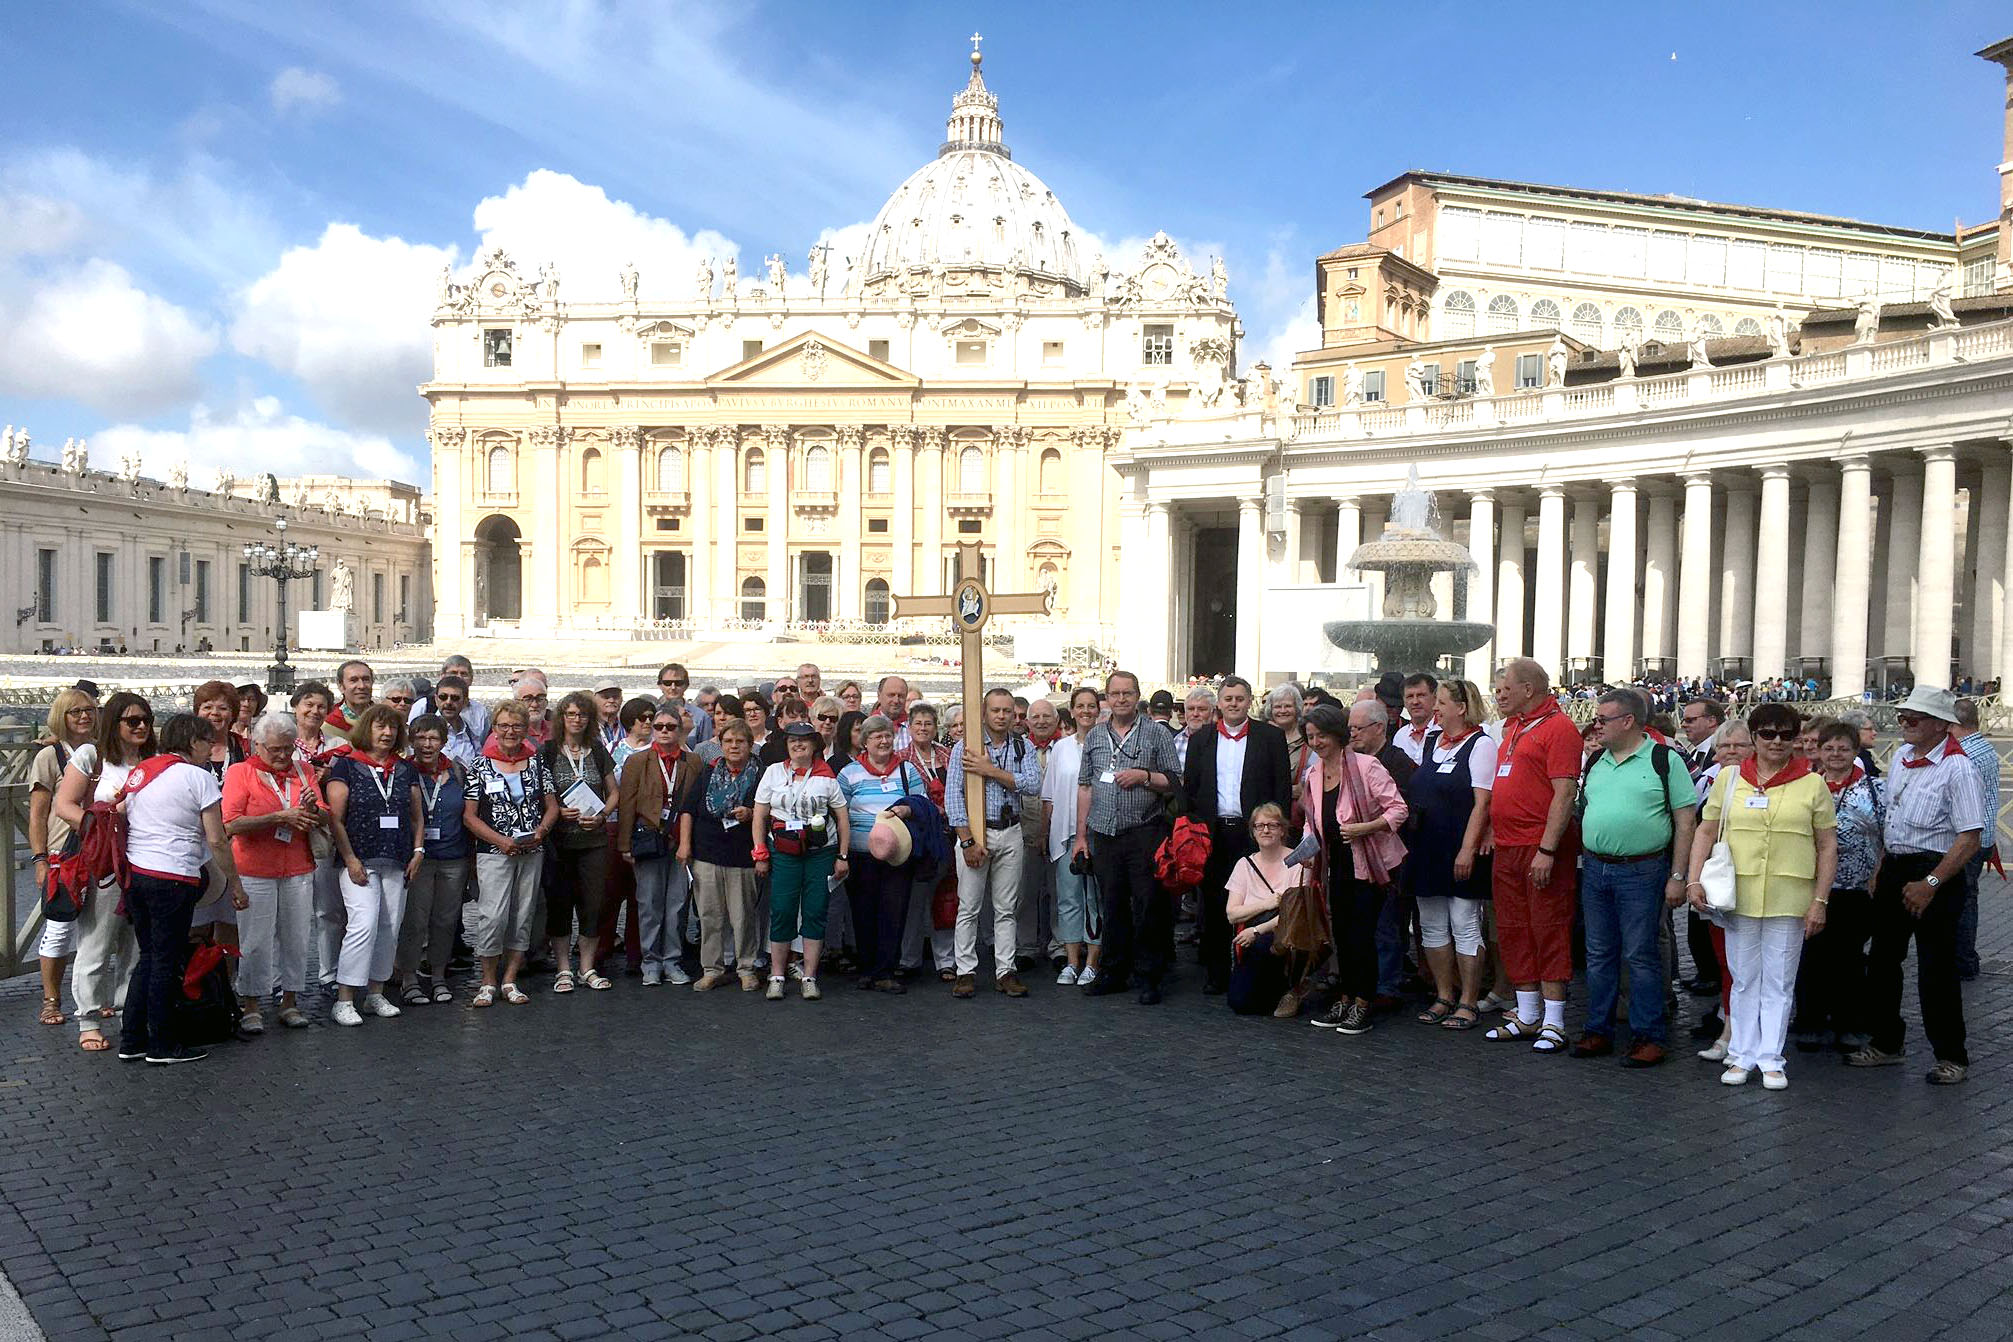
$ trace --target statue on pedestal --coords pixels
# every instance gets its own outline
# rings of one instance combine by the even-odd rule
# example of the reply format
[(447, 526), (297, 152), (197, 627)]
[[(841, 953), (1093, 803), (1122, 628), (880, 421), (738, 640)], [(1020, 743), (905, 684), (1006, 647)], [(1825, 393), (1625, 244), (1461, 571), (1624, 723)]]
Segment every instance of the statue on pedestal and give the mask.
[(1616, 348), (1618, 371), (1618, 378), (1631, 379), (1635, 377), (1639, 355), (1637, 346), (1625, 331)]
[(1547, 373), (1546, 386), (1551, 387), (1563, 387), (1569, 352), (1562, 334), (1556, 334), (1547, 352)]
[[(625, 262), (619, 273), (618, 278), (623, 298), (632, 303), (636, 301), (639, 282), (639, 276), (634, 261)], [(707, 277), (707, 284), (710, 288), (710, 272)]]
[(706, 257), (700, 261), (695, 280), (695, 296), (702, 301), (711, 301), (714, 273), (712, 258)]
[(1495, 396), (1496, 392), (1493, 374), (1495, 352), (1492, 346), (1484, 346), (1476, 358), (1474, 376), (1475, 394), (1479, 396)]
[(1956, 280), (1956, 271), (1946, 272), (1945, 277), (1931, 293), (1929, 300), (1929, 311), (1934, 329), (1947, 329), (1956, 327), (1959, 323), (1952, 304), (1952, 293)]
[(1710, 333), (1705, 315), (1701, 314), (1694, 319), (1688, 335), (1687, 344), (1687, 353), (1690, 366), (1696, 368), (1712, 368), (1712, 364), (1707, 349), (1707, 343)]
[(331, 573), (331, 581), (330, 610), (347, 611), (352, 608), (353, 596), (353, 573), (345, 560), (338, 558)]
[(187, 493), (189, 486), (189, 470), (187, 460), (180, 460), (170, 465), (167, 482), (171, 490), (177, 493)]
[(738, 274), (738, 264), (736, 255), (729, 254), (722, 264), (722, 299), (732, 304), (737, 298)]
[(1402, 371), (1408, 395), (1408, 401), (1415, 403), (1424, 401), (1427, 397), (1425, 385), (1425, 361), (1416, 353)]
[(61, 456), (61, 469), (63, 473), (72, 476), (83, 476), (88, 470), (88, 447), (83, 441), (66, 437)]
[(1764, 333), (1769, 345), (1771, 358), (1785, 358), (1790, 356), (1787, 321), (1783, 311), (1779, 308), (1764, 319)]
[(1880, 318), (1880, 306), (1876, 293), (1868, 292), (1855, 300), (1854, 344), (1873, 344), (1877, 337)]
[(1214, 256), (1211, 265), (1211, 279), (1213, 296), (1217, 299), (1224, 299), (1227, 295), (1227, 271), (1220, 256)]
[(778, 252), (767, 257), (765, 263), (771, 298), (778, 301), (784, 299), (787, 276), (787, 266)]
[(1352, 406), (1362, 403), (1364, 392), (1364, 375), (1353, 360), (1344, 365), (1342, 377), (1342, 390), (1341, 405)]

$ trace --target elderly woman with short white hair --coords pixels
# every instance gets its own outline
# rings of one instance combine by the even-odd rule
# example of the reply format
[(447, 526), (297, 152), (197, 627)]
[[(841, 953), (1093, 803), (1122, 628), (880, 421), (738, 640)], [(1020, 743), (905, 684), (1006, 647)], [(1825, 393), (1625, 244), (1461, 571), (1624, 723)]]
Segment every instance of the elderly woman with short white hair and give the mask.
[(1265, 720), (1280, 729), (1286, 737), (1290, 775), (1297, 779), (1304, 773), (1308, 756), (1307, 743), (1303, 728), (1304, 702), (1300, 689), (1291, 682), (1284, 682), (1269, 691), (1265, 701)]
[(237, 917), (241, 954), (237, 980), (243, 1012), (242, 1029), (255, 1034), (265, 1029), (261, 1009), (264, 997), (277, 986), (281, 994), (279, 1020), (287, 1028), (303, 1028), (309, 1023), (296, 998), (306, 986), (306, 963), (314, 895), (314, 861), (308, 834), (326, 823), (325, 801), (313, 769), (296, 758), (297, 724), (289, 712), (268, 712), (253, 720), (248, 730), (251, 757), (227, 769), (223, 782), (221, 815), (249, 904)]

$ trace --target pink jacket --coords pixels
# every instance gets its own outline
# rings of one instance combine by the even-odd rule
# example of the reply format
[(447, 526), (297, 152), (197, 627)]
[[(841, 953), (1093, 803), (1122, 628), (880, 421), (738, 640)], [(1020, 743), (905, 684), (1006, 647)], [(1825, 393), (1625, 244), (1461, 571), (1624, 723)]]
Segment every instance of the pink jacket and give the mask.
[[(1345, 750), (1345, 765), (1361, 777), (1371, 808), (1366, 814), (1357, 815), (1354, 788), (1346, 777), (1341, 783), (1334, 822), (1357, 823), (1383, 817), (1391, 827), (1351, 842), (1357, 879), (1373, 880), (1369, 853), (1373, 848), (1381, 858), (1387, 875), (1394, 873), (1407, 854), (1404, 843), (1394, 831), (1410, 815), (1407, 802), (1386, 769), (1375, 758)], [(1319, 757), (1311, 754), (1302, 781), (1302, 810), (1321, 836), (1324, 858), (1323, 873), (1331, 829), (1322, 807), (1322, 766)]]

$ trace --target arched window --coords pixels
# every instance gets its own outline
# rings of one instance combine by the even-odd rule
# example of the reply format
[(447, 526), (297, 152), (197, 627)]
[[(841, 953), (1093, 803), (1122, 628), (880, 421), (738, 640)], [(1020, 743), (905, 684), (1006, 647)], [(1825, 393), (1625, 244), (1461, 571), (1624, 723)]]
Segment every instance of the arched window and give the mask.
[(743, 488), (745, 493), (755, 495), (763, 494), (767, 489), (764, 453), (758, 448), (749, 448), (745, 454)]
[(1062, 475), (1063, 466), (1061, 453), (1057, 449), (1049, 448), (1042, 452), (1039, 463), (1038, 487), (1040, 493), (1048, 495), (1060, 494), (1063, 490)]
[(491, 448), (488, 454), (486, 485), (487, 492), (494, 494), (510, 493), (514, 486), (514, 464), (512, 451), (506, 446), (499, 445)]
[(1448, 293), (1443, 300), (1441, 316), (1441, 338), (1456, 339), (1473, 336), (1475, 329), (1475, 301), (1472, 295), (1465, 291), (1456, 290)]
[(1598, 345), (1601, 339), (1602, 319), (1599, 307), (1591, 302), (1583, 302), (1574, 307), (1571, 320), (1571, 330), (1575, 337), (1591, 345)]
[(1640, 312), (1632, 306), (1624, 306), (1616, 311), (1614, 318), (1614, 329), (1618, 342), (1623, 339), (1639, 342), (1645, 331), (1644, 320)]
[(1675, 311), (1666, 309), (1657, 314), (1652, 327), (1652, 338), (1664, 344), (1673, 344), (1682, 343), (1684, 339), (1684, 326), (1681, 318)]
[(668, 490), (681, 489), (687, 487), (687, 466), (684, 446), (677, 444), (667, 444), (658, 450), (655, 460), (655, 479), (658, 488)]
[(805, 454), (805, 488), (814, 491), (829, 491), (834, 489), (831, 451), (824, 446), (815, 445), (808, 448)]
[(1734, 331), (1735, 336), (1747, 336), (1758, 337), (1765, 334), (1760, 323), (1752, 318), (1742, 318), (1735, 324)]
[(1705, 314), (1700, 319), (1703, 328), (1707, 334), (1715, 337), (1724, 335), (1724, 326), (1721, 318), (1713, 314)]
[(1488, 334), (1501, 334), (1517, 330), (1520, 311), (1517, 302), (1508, 295), (1497, 295), (1489, 301), (1486, 314), (1486, 330)]
[(892, 492), (890, 458), (885, 448), (874, 448), (869, 455), (867, 477), (867, 492), (871, 494), (884, 495)]
[(1540, 329), (1559, 330), (1561, 326), (1561, 311), (1558, 304), (1548, 299), (1540, 299), (1533, 303), (1530, 313), (1529, 325), (1531, 329)]
[(602, 470), (602, 455), (598, 449), (589, 446), (582, 453), (580, 460), (580, 488), (583, 493), (600, 493), (605, 491)]
[(864, 594), (864, 619), (871, 625), (882, 625), (888, 623), (890, 610), (889, 584), (884, 580), (876, 578), (867, 581)]
[(760, 620), (765, 618), (766, 600), (766, 591), (763, 579), (751, 576), (745, 579), (741, 585), (741, 600), (740, 617), (745, 620)]
[(958, 461), (958, 492), (970, 494), (985, 492), (985, 462), (983, 450), (974, 446), (967, 446), (960, 451)]

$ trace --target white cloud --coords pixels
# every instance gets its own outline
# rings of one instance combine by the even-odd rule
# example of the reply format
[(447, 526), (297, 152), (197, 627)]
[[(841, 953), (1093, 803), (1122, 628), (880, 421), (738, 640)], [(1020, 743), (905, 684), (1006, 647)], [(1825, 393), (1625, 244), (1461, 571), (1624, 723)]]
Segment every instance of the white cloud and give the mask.
[(122, 266), (96, 259), (34, 279), (0, 272), (0, 326), (8, 335), (0, 345), (0, 392), (29, 397), (73, 400), (109, 414), (146, 414), (182, 401), (196, 393), (198, 368), (217, 347), (217, 334), (205, 320), (137, 286)]
[[(737, 243), (710, 229), (689, 235), (669, 221), (643, 213), (624, 201), (610, 199), (603, 189), (550, 169), (538, 169), (499, 196), (486, 197), (474, 209), (473, 223), (480, 235), (479, 252), (501, 245), (528, 277), (549, 261), (561, 267), (561, 300), (611, 300), (619, 295), (619, 272), (624, 263), (633, 261), (639, 272), (639, 294), (646, 299), (684, 298), (692, 293), (701, 258), (721, 259), (739, 251)], [(759, 271), (760, 257), (740, 257), (739, 266), (744, 277)], [(430, 281), (424, 296), (430, 306), (433, 292)]]
[(297, 112), (308, 114), (324, 111), (341, 102), (341, 90), (336, 81), (325, 73), (291, 65), (280, 71), (270, 83), (269, 94), (273, 110), (281, 116)]
[(418, 434), (425, 422), (425, 404), (414, 389), (431, 374), (431, 318), (440, 267), (453, 261), (454, 250), (367, 235), (351, 224), (333, 223), (313, 246), (293, 248), (242, 293), (230, 337), (234, 349), (300, 379), (330, 417), (372, 432)]
[(276, 397), (261, 397), (227, 415), (219, 415), (200, 403), (193, 408), (187, 430), (145, 428), (130, 424), (115, 425), (90, 437), (92, 459), (104, 469), (120, 461), (128, 450), (139, 449), (145, 474), (160, 480), (176, 462), (187, 461), (198, 484), (207, 481), (217, 467), (226, 467), (241, 478), (269, 471), (281, 476), (308, 473), (344, 474), (364, 478), (389, 478), (425, 485), (429, 477), (424, 466), (379, 434), (352, 432), (290, 414)]
[(62, 254), (75, 245), (87, 225), (82, 211), (72, 202), (43, 195), (27, 193), (0, 193), (0, 258), (11, 256), (41, 256)]

